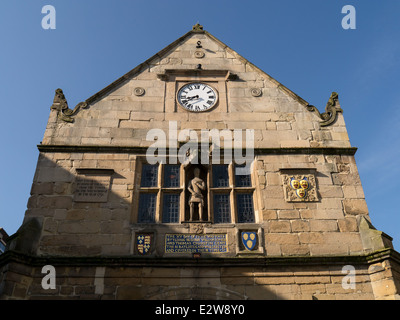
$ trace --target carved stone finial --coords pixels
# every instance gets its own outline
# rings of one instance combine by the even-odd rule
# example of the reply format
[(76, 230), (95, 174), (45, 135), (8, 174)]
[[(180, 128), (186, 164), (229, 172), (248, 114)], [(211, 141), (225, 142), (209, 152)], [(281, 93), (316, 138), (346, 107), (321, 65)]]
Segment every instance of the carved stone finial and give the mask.
[(81, 102), (77, 104), (73, 110), (69, 109), (67, 101), (63, 93), (62, 89), (58, 88), (55, 92), (55, 96), (51, 108), (53, 110), (57, 110), (58, 112), (58, 118), (66, 122), (74, 122), (74, 120), (71, 116), (75, 114), (80, 108), (87, 108), (88, 106), (86, 102)]
[(53, 101), (53, 105), (52, 103), (51, 109), (60, 110), (64, 108), (68, 108), (68, 105), (65, 97), (63, 93), (62, 89), (59, 88), (55, 90), (55, 95)]
[(198, 23), (197, 24), (193, 26), (192, 31), (203, 31), (203, 26)]

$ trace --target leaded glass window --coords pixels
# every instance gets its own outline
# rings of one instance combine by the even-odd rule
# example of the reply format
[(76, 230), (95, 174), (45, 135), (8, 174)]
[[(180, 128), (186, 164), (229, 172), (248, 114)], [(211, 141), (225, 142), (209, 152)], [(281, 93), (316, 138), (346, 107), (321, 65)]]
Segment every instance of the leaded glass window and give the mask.
[(162, 222), (165, 223), (178, 223), (179, 221), (180, 214), (179, 213), (179, 207), (180, 199), (179, 194), (175, 194), (165, 193), (163, 197), (163, 203)]
[(236, 200), (238, 220), (239, 223), (251, 223), (255, 222), (254, 215), (253, 197), (252, 193), (237, 193), (237, 198)]
[[(137, 189), (134, 201), (138, 201), (137, 214), (137, 223), (180, 223), (182, 219), (187, 219), (188, 198), (187, 193), (188, 178), (186, 173), (182, 178), (183, 169), (181, 165), (173, 164), (160, 164), (152, 165), (144, 163), (138, 168), (141, 168), (141, 174), (137, 175), (139, 188)], [(236, 168), (244, 167), (233, 164), (228, 165), (212, 165), (208, 168), (210, 175), (210, 187), (205, 188), (204, 195), (205, 199), (211, 202), (209, 208), (206, 201), (206, 210), (210, 210), (208, 217), (212, 219), (213, 223), (255, 223), (256, 219), (253, 198), (254, 189), (251, 174), (242, 175), (243, 171), (236, 171)], [(207, 175), (202, 178), (207, 182), (208, 177)]]
[(212, 167), (213, 175), (213, 187), (216, 188), (225, 187), (229, 187), (229, 182), (228, 165), (215, 165)]
[(231, 221), (230, 199), (230, 195), (228, 194), (222, 194), (216, 193), (218, 194), (214, 194), (214, 223), (230, 223)]
[(144, 164), (142, 168), (141, 187), (157, 187), (158, 175), (158, 165), (156, 165)]
[(156, 193), (142, 193), (140, 194), (139, 203), (139, 207), (138, 222), (143, 223), (150, 223), (155, 222), (156, 203), (157, 195)]
[[(241, 171), (237, 170), (236, 169), (240, 168), (240, 169), (245, 167), (245, 165), (236, 165), (235, 167), (235, 186), (238, 187), (250, 187), (252, 186), (251, 181), (251, 177), (250, 173), (248, 174), (242, 174), (238, 175), (237, 173)], [(242, 171), (244, 170), (240, 170)]]
[(178, 165), (165, 165), (164, 172), (164, 187), (169, 188), (179, 188), (180, 186), (180, 166)]

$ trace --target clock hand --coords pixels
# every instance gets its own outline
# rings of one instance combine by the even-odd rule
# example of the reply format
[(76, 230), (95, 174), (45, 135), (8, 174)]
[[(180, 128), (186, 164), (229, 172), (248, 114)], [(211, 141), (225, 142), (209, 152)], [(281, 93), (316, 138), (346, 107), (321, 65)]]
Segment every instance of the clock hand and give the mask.
[(185, 98), (189, 101), (195, 98), (199, 98), (199, 96), (197, 95), (192, 97), (189, 97)]

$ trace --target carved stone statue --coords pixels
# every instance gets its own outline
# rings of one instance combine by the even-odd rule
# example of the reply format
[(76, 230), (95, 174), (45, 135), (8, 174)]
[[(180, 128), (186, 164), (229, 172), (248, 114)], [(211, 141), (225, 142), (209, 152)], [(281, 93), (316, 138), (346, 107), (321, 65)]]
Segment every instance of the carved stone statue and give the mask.
[(199, 177), (200, 173), (200, 169), (195, 167), (194, 172), (194, 178), (189, 182), (188, 189), (191, 194), (189, 201), (190, 211), (190, 221), (193, 221), (193, 216), (195, 203), (199, 204), (198, 205), (199, 213), (199, 220), (203, 222), (203, 217), (204, 197), (202, 191), (206, 189), (205, 184), (205, 182)]

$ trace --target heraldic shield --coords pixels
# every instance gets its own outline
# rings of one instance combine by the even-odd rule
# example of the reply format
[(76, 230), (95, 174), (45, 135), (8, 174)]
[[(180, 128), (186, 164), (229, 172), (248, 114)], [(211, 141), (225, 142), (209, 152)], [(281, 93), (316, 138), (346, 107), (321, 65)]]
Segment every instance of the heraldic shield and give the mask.
[(256, 245), (257, 240), (257, 236), (256, 232), (242, 232), (241, 235), (242, 242), (246, 249), (250, 251), (254, 249)]
[(150, 251), (151, 243), (151, 235), (149, 234), (141, 234), (137, 235), (137, 242), (136, 240), (137, 245), (137, 249), (140, 254), (146, 254)]

